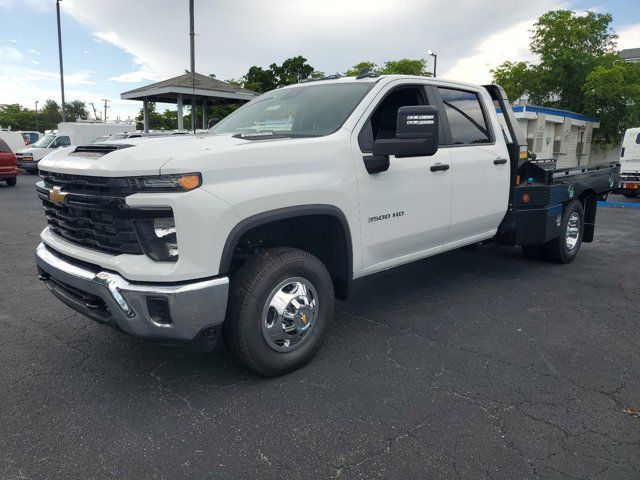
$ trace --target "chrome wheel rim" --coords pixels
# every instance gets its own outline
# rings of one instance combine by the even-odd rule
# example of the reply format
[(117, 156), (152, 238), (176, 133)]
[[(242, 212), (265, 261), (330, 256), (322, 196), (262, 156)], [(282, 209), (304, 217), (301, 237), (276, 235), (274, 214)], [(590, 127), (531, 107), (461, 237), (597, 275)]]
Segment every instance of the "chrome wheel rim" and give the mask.
[(580, 235), (581, 223), (580, 217), (577, 212), (573, 212), (568, 219), (565, 238), (567, 250), (571, 251), (575, 249), (578, 243)]
[(262, 314), (262, 330), (265, 341), (274, 350), (281, 352), (289, 352), (298, 348), (308, 341), (317, 323), (318, 309), (318, 296), (315, 287), (307, 280), (301, 277), (291, 277), (281, 282), (272, 290), (265, 303)]

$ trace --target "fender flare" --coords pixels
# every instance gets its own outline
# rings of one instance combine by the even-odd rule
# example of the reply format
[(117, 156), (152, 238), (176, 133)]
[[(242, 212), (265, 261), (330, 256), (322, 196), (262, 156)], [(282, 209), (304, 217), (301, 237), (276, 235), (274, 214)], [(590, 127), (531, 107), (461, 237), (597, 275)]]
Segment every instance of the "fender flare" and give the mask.
[(349, 225), (346, 217), (342, 210), (332, 205), (318, 204), (305, 205), (286, 207), (259, 213), (241, 220), (231, 231), (227, 237), (223, 249), (220, 261), (219, 270), (219, 274), (225, 274), (229, 272), (235, 247), (242, 236), (251, 229), (273, 222), (291, 218), (308, 216), (309, 215), (325, 215), (333, 217), (339, 221), (344, 231), (347, 250), (347, 276), (346, 281), (352, 280), (353, 276), (353, 250), (352, 239)]

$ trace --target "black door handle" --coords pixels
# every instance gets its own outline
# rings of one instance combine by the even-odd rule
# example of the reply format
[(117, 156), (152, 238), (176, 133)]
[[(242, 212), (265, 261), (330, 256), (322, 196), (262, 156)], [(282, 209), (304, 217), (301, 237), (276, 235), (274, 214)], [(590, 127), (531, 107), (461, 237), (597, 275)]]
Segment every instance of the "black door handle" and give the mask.
[(507, 159), (497, 159), (493, 161), (494, 165), (500, 165), (505, 164), (507, 163)]
[(430, 167), (430, 169), (432, 172), (439, 171), (445, 171), (449, 169), (450, 167), (449, 165), (445, 164), (435, 164)]

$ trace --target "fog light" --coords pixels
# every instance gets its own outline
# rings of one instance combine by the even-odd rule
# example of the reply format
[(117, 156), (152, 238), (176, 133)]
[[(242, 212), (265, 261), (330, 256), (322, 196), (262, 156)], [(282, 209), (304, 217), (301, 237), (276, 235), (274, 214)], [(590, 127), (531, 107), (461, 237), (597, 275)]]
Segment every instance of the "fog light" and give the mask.
[(154, 260), (159, 261), (177, 261), (179, 256), (179, 252), (177, 240), (177, 236), (174, 217), (168, 215), (156, 218), (135, 220), (134, 223), (137, 235), (145, 254)]
[(154, 220), (154, 232), (158, 238), (162, 238), (176, 233), (175, 222), (173, 218), (159, 218)]

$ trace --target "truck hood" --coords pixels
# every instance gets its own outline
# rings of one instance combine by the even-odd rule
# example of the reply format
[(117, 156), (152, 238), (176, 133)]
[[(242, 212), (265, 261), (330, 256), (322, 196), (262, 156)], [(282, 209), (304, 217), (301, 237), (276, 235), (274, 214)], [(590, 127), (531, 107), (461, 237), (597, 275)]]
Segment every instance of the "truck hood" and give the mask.
[[(48, 171), (71, 174), (99, 176), (131, 176), (160, 174), (162, 167), (170, 161), (185, 165), (188, 171), (189, 160), (206, 155), (220, 154), (249, 141), (226, 135), (205, 134), (194, 136), (173, 136), (156, 138), (126, 139), (118, 143), (123, 148), (105, 153), (87, 152), (76, 152), (76, 147), (65, 148), (53, 152), (40, 162), (39, 168)], [(93, 144), (104, 147), (113, 147), (115, 144)]]

